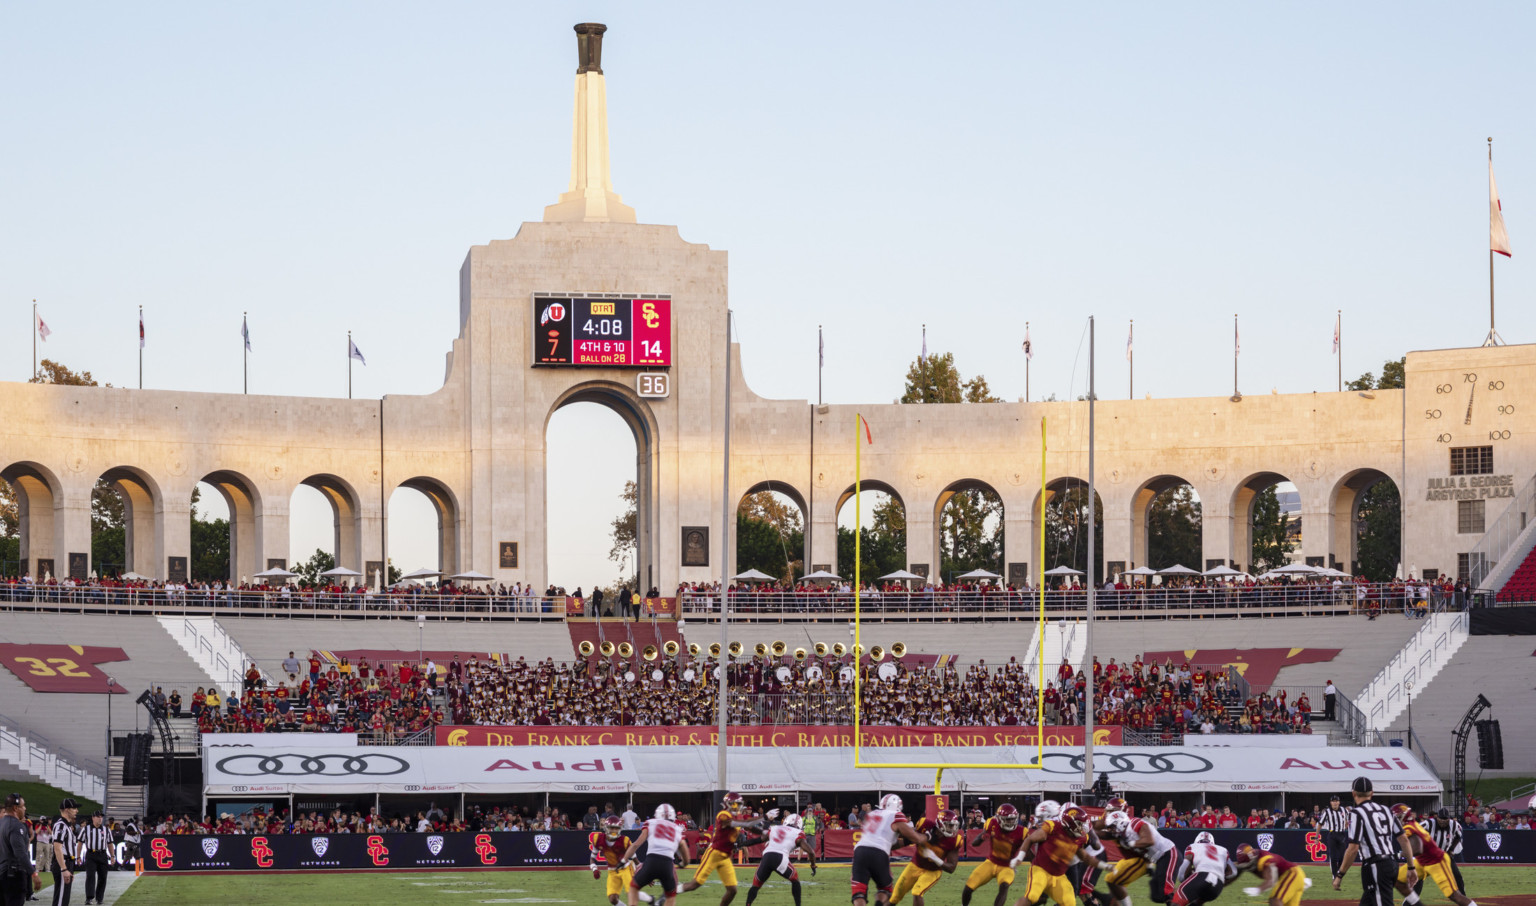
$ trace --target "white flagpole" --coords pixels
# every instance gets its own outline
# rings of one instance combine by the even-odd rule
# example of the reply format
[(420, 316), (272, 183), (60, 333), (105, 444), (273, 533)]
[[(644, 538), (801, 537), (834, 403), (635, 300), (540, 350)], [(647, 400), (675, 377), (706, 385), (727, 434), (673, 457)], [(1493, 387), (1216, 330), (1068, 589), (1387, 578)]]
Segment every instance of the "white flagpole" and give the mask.
[(139, 307), (139, 327), (140, 331), (139, 344), (139, 389), (143, 389), (143, 360), (144, 334), (142, 304)]
[(1129, 364), (1129, 399), (1134, 399), (1134, 347), (1133, 343), (1134, 331), (1134, 320), (1131, 319), (1129, 328), (1127, 350), (1127, 356)]
[(1338, 391), (1342, 393), (1342, 310), (1338, 309), (1336, 316), (1335, 349), (1338, 365)]
[(351, 331), (349, 329), (348, 334), (348, 342), (346, 351), (347, 359), (348, 383), (348, 399), (353, 399), (352, 370), (351, 362), (352, 358), (351, 352), (352, 346)]
[(1030, 364), (1032, 357), (1032, 348), (1030, 344), (1030, 322), (1026, 321), (1026, 392), (1025, 401), (1030, 402)]
[(38, 323), (37, 306), (34, 298), (32, 308), (33, 318), (33, 322), (31, 326), (32, 338), (34, 371), (33, 376), (34, 383), (38, 376), (37, 353)]

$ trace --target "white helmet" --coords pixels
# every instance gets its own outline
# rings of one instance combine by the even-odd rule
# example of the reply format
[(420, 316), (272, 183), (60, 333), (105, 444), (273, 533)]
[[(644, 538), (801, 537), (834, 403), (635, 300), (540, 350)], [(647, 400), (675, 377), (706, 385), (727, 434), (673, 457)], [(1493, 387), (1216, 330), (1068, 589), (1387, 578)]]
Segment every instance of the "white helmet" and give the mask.
[(1128, 831), (1130, 824), (1130, 818), (1124, 811), (1112, 811), (1105, 815), (1104, 820), (1105, 826), (1118, 835), (1123, 835)]
[(1194, 842), (1197, 844), (1215, 844), (1214, 836), (1209, 831), (1201, 831), (1195, 838)]
[(803, 825), (803, 820), (799, 814), (791, 813), (784, 818), (783, 824), (791, 828), (800, 829)]
[(1061, 809), (1060, 804), (1054, 800), (1044, 799), (1037, 806), (1034, 811), (1034, 816), (1037, 822), (1049, 820), (1056, 820), (1059, 816)]
[(676, 810), (669, 804), (664, 803), (657, 806), (654, 814), (654, 818), (676, 822)]
[(898, 795), (894, 794), (887, 794), (881, 798), (879, 805), (879, 809), (899, 812), (902, 811), (903, 805), (901, 798)]

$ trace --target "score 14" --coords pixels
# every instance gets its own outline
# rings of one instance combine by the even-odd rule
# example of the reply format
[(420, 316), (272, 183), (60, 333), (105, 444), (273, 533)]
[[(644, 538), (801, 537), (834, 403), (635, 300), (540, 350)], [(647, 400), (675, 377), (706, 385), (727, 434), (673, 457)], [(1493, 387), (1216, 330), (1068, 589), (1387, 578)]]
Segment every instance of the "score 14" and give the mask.
[(670, 385), (669, 374), (664, 372), (642, 373), (637, 375), (636, 391), (641, 398), (667, 398), (670, 393)]

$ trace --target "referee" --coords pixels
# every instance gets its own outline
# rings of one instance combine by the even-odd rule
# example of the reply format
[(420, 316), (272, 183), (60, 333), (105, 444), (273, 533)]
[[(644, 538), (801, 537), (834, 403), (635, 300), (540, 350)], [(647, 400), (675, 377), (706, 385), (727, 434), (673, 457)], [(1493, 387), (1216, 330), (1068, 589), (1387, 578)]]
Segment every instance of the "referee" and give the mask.
[(86, 871), (85, 902), (86, 906), (103, 903), (110, 862), (110, 854), (114, 845), (112, 830), (105, 825), (103, 812), (98, 810), (91, 814), (90, 824), (81, 829), (79, 835), (80, 847), (83, 852)]
[(1466, 888), (1457, 863), (1463, 848), (1463, 830), (1459, 821), (1453, 818), (1449, 809), (1442, 807), (1437, 813), (1429, 829), (1433, 842), (1450, 857), (1451, 870), (1457, 890), (1465, 894)]
[(1348, 811), (1340, 806), (1340, 796), (1332, 795), (1328, 809), (1322, 811), (1319, 817), (1317, 828), (1322, 834), (1328, 850), (1332, 874), (1336, 876), (1340, 875), (1340, 868), (1345, 850), (1349, 842), (1347, 834), (1349, 817)]
[(1348, 834), (1349, 841), (1340, 870), (1333, 875), (1333, 888), (1339, 890), (1345, 873), (1358, 860), (1361, 867), (1362, 893), (1359, 906), (1391, 906), (1397, 873), (1396, 852), (1400, 850), (1406, 862), (1406, 886), (1410, 889), (1418, 882), (1408, 838), (1400, 824), (1387, 808), (1373, 801), (1373, 784), (1367, 776), (1359, 776), (1352, 782), (1352, 794), (1355, 806), (1349, 813)]
[(59, 803), (60, 818), (54, 823), (52, 830), (54, 854), (52, 867), (53, 883), (52, 906), (69, 906), (70, 896), (78, 849), (77, 828), (75, 821), (78, 811), (78, 803), (72, 798), (66, 798)]

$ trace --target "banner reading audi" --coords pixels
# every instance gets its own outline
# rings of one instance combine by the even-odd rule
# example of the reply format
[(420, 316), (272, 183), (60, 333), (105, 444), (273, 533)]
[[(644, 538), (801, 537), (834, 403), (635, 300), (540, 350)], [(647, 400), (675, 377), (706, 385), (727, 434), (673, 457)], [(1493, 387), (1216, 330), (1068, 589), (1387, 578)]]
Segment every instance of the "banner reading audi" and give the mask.
[(669, 296), (622, 297), (617, 295), (583, 295), (547, 296), (540, 294), (533, 299), (533, 365), (542, 366), (670, 367), (672, 338)]

